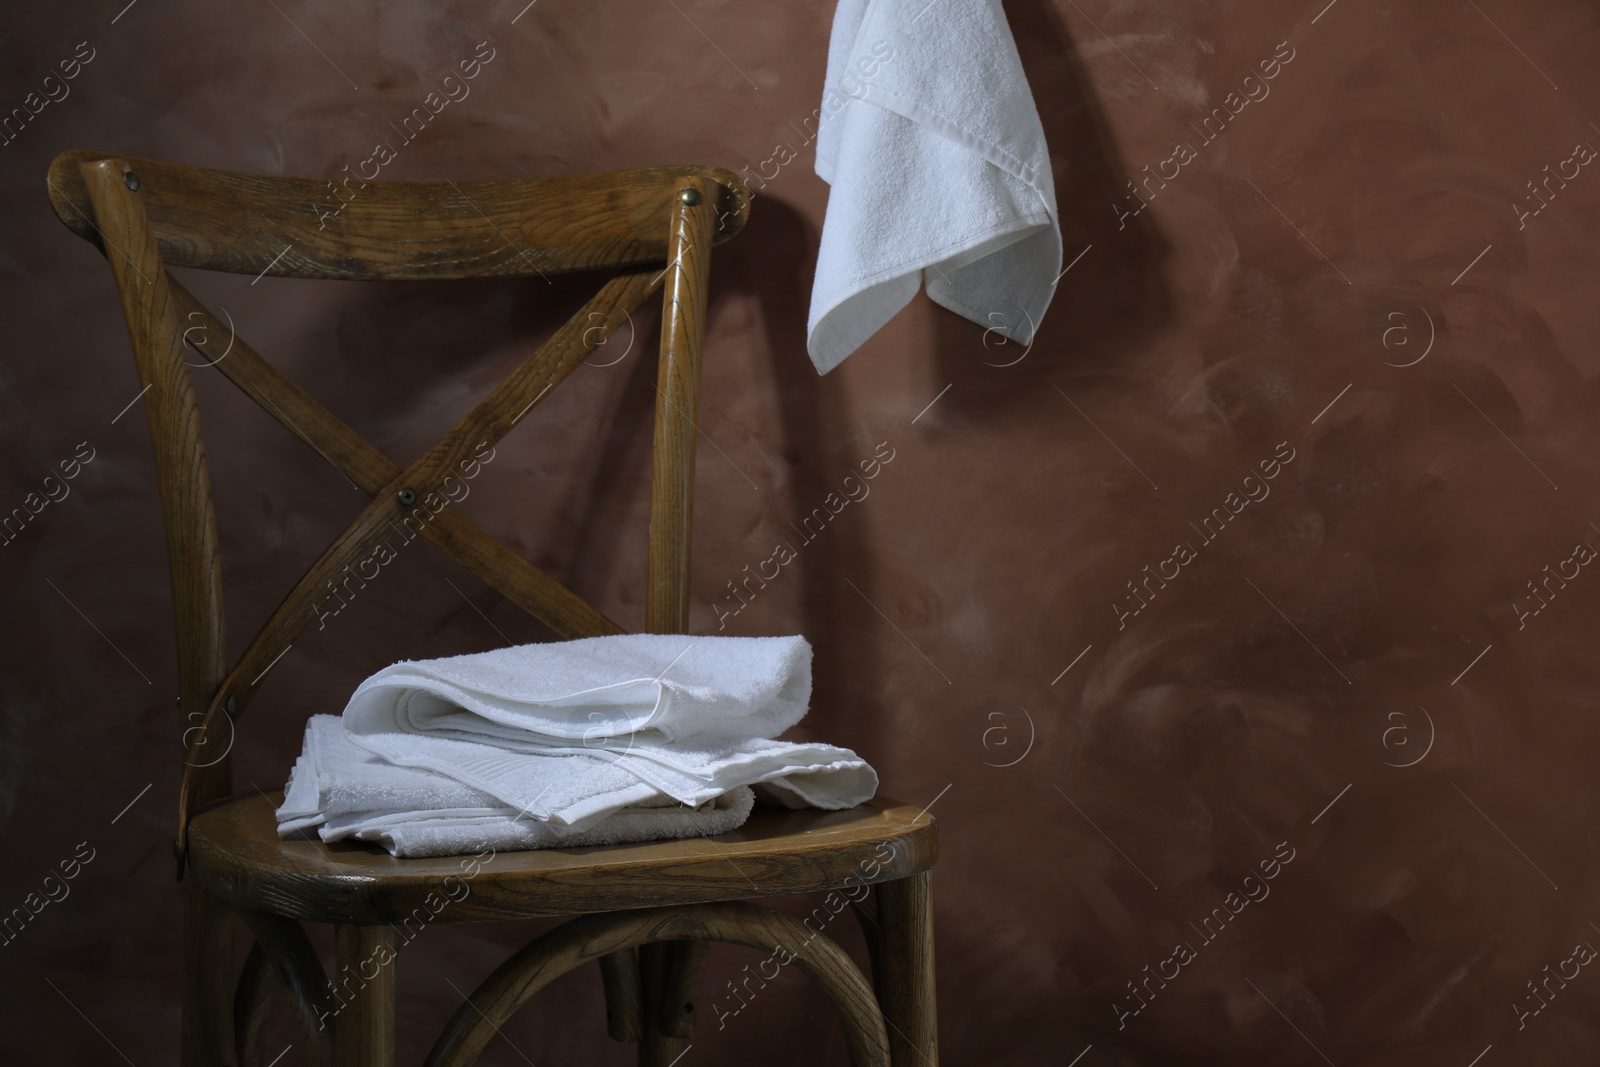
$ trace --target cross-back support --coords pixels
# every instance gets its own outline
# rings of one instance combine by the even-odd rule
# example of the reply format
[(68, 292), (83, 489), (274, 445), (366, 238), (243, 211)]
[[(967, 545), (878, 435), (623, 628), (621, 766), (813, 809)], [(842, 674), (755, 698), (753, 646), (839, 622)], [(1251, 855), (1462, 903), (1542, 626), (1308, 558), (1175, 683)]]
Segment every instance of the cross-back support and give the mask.
[[(101, 248), (113, 270), (145, 394), (166, 529), (179, 654), (180, 718), (187, 757), (180, 798), (177, 852), (181, 876), (190, 816), (201, 806), (232, 791), (229, 759), (235, 722), (268, 673), (317, 613), (317, 595), (408, 523), (565, 638), (623, 632), (621, 627), (448, 506), (438, 491), (445, 479), (500, 440), (659, 287), (664, 293), (654, 441), (646, 619), (650, 633), (686, 630), (696, 411), (710, 247), (742, 229), (750, 199), (737, 176), (715, 167), (677, 167), (495, 182), (346, 182), (332, 226), (325, 201), (340, 190), (318, 180), (244, 175), (83, 151), (62, 154), (50, 168), (51, 199), (62, 222)], [(168, 265), (307, 278), (420, 280), (535, 275), (604, 267), (622, 270), (417, 461), (402, 470), (236, 336), (215, 368), (373, 498), (298, 581), (230, 669), (227, 665), (216, 523), (184, 333), (199, 324), (221, 337), (224, 325), (168, 273)]]

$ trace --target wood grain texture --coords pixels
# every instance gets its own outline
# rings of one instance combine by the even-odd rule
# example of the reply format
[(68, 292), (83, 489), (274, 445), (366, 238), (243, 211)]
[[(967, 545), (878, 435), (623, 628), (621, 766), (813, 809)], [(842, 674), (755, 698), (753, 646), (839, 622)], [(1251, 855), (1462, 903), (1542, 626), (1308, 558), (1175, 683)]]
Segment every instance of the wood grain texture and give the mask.
[(656, 1029), (669, 1037), (687, 1039), (692, 1037), (700, 999), (701, 986), (710, 948), (709, 943), (700, 941), (679, 941), (671, 943), (655, 1006)]
[(251, 946), (234, 990), (233, 1005), (233, 1024), (238, 1067), (262, 1067), (262, 1045), (265, 1027), (278, 985), (272, 964), (258, 941)]
[(280, 987), (284, 990), (303, 1041), (304, 1054), (312, 1067), (330, 1067), (334, 1057), (334, 1026), (337, 1010), (322, 963), (300, 922), (275, 914), (244, 909), (238, 913), (256, 939), (256, 947), (270, 962)]
[[(688, 628), (693, 486), (697, 429), (691, 412), (697, 411), (714, 205), (710, 183), (686, 176), (678, 185), (672, 203), (658, 367), (646, 595), (646, 629), (653, 633), (685, 633)], [(681, 988), (692, 978), (696, 985), (704, 962), (703, 951), (660, 944), (640, 948), (644, 1020), (638, 1060), (640, 1067), (668, 1067), (682, 1056), (693, 1018), (670, 1001), (693, 998)]]
[(603, 955), (599, 960), (605, 997), (608, 1033), (613, 1040), (624, 1042), (638, 1042), (643, 1034), (643, 1024), (640, 965), (637, 950), (632, 947)]
[[(719, 243), (737, 234), (748, 217), (750, 197), (739, 177), (721, 168), (704, 166), (653, 167), (600, 173), (476, 182), (368, 182), (349, 189), (359, 207), (324, 225), (313, 205), (331, 198), (326, 180), (228, 172), (129, 156), (117, 157), (139, 177), (139, 195), (155, 231), (160, 258), (170, 266), (299, 278), (423, 280), (531, 276), (597, 268), (659, 264), (669, 260), (671, 193), (685, 180), (703, 181), (723, 225), (711, 236)], [(85, 239), (98, 242), (81, 165), (96, 165), (111, 154), (77, 149), (56, 157), (49, 174), (50, 199), (59, 219)]]
[(181, 1067), (211, 1067), (232, 1062), (236, 1045), (232, 1027), (233, 951), (233, 916), (221, 899), (193, 881), (185, 889), (183, 936), (183, 970)]
[(682, 633), (687, 631), (693, 488), (697, 428), (692, 414), (698, 406), (712, 227), (711, 183), (703, 179), (685, 178), (673, 200), (672, 233), (664, 285), (664, 303), (658, 371), (648, 558), (646, 628), (651, 633)]
[[(863, 934), (869, 957), (870, 973), (874, 976), (875, 988), (882, 973), (881, 940), (878, 921), (877, 893), (875, 888), (860, 899), (851, 901), (851, 909)], [(881, 1002), (881, 988), (879, 992)]]
[(931, 871), (925, 870), (906, 878), (876, 885), (878, 949), (874, 957), (877, 994), (890, 1032), (894, 1067), (910, 1067), (917, 1064), (937, 1067), (938, 1058), (931, 881)]
[[(235, 337), (228, 356), (214, 365), (258, 405), (364, 491), (375, 495), (402, 474), (401, 468), (355, 432), (258, 353), (241, 337)], [(563, 636), (571, 638), (624, 632), (623, 628), (449, 506), (422, 527), (421, 531), (513, 602)], [(168, 281), (185, 322), (198, 322), (219, 336), (228, 332), (226, 325), (169, 275)], [(621, 303), (607, 311), (603, 321), (588, 327), (599, 334), (595, 343), (602, 343), (627, 317)]]
[(687, 1043), (669, 1031), (671, 1021), (662, 1011), (666, 999), (676, 942), (653, 942), (638, 945), (641, 981), (642, 1033), (636, 1060), (638, 1067), (667, 1067), (684, 1054)]
[(392, 1067), (395, 1055), (396, 931), (390, 926), (355, 926), (343, 924), (336, 926), (334, 987), (339, 1009), (334, 1029), (337, 1067)]
[(676, 940), (720, 941), (768, 952), (781, 952), (826, 992), (840, 1015), (853, 1066), (889, 1067), (889, 1040), (872, 991), (849, 956), (826, 936), (813, 932), (792, 916), (747, 903), (727, 902), (653, 909), (640, 912), (585, 916), (568, 922), (535, 940), (495, 970), (456, 1013), (427, 1058), (426, 1067), (469, 1067), (492, 1036), (522, 1004), (550, 982), (579, 964), (626, 948)]
[(192, 876), (239, 907), (313, 921), (355, 923), (401, 922), (422, 907), (436, 924), (640, 908), (669, 904), (762, 897), (839, 888), (856, 878), (868, 884), (902, 878), (931, 867), (937, 858), (937, 830), (932, 818), (914, 806), (880, 797), (847, 811), (784, 810), (758, 805), (743, 828), (713, 837), (594, 847), (507, 852), (488, 856), (397, 859), (376, 846), (357, 842), (324, 843), (312, 836), (278, 839), (274, 812), (282, 794), (240, 796), (216, 803), (193, 820), (190, 838)]
[(177, 313), (155, 239), (139, 196), (127, 187), (125, 163), (112, 159), (54, 168), (76, 173), (88, 214), (77, 215), (96, 220), (117, 287), (143, 389), (143, 402), (152, 443), (166, 537), (178, 658), (180, 731), (191, 760), (187, 772), (195, 796), (206, 799), (226, 794), (230, 787), (227, 749), (220, 744), (208, 744), (203, 722), (226, 668), (225, 624), (216, 523), (198, 409)]

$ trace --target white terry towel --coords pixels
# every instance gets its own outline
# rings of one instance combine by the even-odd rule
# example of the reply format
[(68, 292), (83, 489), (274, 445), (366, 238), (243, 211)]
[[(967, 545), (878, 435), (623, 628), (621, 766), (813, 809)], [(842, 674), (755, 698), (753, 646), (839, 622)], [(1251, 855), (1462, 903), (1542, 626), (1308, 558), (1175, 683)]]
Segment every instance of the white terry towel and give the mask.
[(811, 649), (805, 639), (626, 635), (514, 647), (481, 654), (395, 664), (361, 683), (341, 718), (314, 716), (278, 816), (280, 834), (315, 827), (327, 839), (353, 835), (383, 842), (401, 856), (470, 850), (474, 841), (523, 841), (525, 847), (717, 833), (740, 824), (749, 811), (740, 790), (756, 785), (769, 800), (791, 807), (848, 808), (873, 797), (879, 782), (872, 768), (847, 748), (770, 739), (802, 718), (809, 702)]
[(516, 816), (510, 809), (466, 809), (456, 812), (436, 812), (423, 819), (405, 813), (382, 816), (362, 815), (327, 820), (321, 836), (328, 841), (349, 837), (376, 842), (398, 857), (454, 856), (491, 849), (499, 851), (581, 847), (718, 835), (741, 827), (754, 807), (754, 790), (743, 786), (694, 809), (677, 805), (641, 806), (622, 810), (590, 829), (562, 835), (548, 824)]
[(839, 0), (831, 35), (815, 169), (830, 186), (808, 321), (808, 351), (820, 374), (833, 369), (907, 304), (925, 280), (930, 300), (1023, 344), (1030, 342), (1048, 307), (1063, 258), (1051, 167), (1043, 129), (999, 0)]
[(577, 743), (512, 750), (423, 733), (350, 734), (350, 741), (395, 767), (420, 769), (447, 776), (539, 820), (577, 830), (588, 829), (622, 808), (664, 797), (695, 807), (739, 786), (764, 784), (766, 794), (793, 807), (849, 808), (874, 796), (878, 782), (874, 769), (852, 751), (831, 745), (758, 739), (707, 744), (665, 743), (645, 731), (592, 748)]
[[(617, 810), (585, 830), (576, 831), (538, 820), (485, 792), (431, 771), (392, 765), (353, 742), (336, 715), (316, 715), (308, 722), (302, 754), (296, 762), (277, 815), (281, 836), (314, 828), (325, 842), (353, 837), (378, 842), (396, 856), (413, 857), (462, 854), (492, 848), (498, 851), (607, 844), (719, 834), (738, 828), (748, 818), (754, 802), (754, 791), (742, 785), (692, 807), (655, 794)], [(590, 770), (617, 779), (613, 765), (598, 759)]]
[(510, 647), (456, 657), (396, 663), (379, 671), (358, 686), (343, 714), (351, 733), (425, 733), (522, 750), (568, 741), (593, 742), (652, 729), (661, 740), (773, 738), (805, 715), (811, 689), (811, 648), (803, 637), (741, 637), (630, 634)]

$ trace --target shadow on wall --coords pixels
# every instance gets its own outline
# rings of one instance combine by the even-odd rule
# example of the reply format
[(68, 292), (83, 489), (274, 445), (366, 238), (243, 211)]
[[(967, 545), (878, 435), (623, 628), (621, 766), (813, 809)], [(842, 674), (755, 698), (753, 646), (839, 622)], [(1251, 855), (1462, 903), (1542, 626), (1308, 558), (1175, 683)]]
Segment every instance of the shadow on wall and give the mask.
[[(859, 452), (864, 445), (849, 440), (850, 415), (840, 376), (818, 376), (805, 348), (816, 237), (795, 208), (775, 197), (765, 197), (753, 208), (749, 224), (739, 238), (720, 250), (721, 285), (713, 284), (713, 299), (719, 287), (732, 287), (755, 298), (762, 316), (770, 377), (779, 410), (773, 449), (786, 464), (791, 480), (787, 500), (766, 500), (762, 511), (778, 537), (785, 537), (790, 524), (838, 489), (837, 459), (841, 446)], [(861, 522), (838, 522), (804, 547), (801, 559), (800, 628), (814, 646), (812, 709), (806, 727), (820, 737), (841, 736), (841, 719), (852, 706), (879, 707), (877, 649), (866, 642), (852, 645), (847, 656), (835, 621), (851, 609), (843, 598), (857, 596), (844, 582), (847, 576), (863, 587), (869, 587), (872, 561)], [(850, 732), (861, 749), (874, 752), (887, 741), (881, 715), (853, 719)]]
[[(1015, 419), (1031, 405), (1061, 402), (1048, 385), (1070, 371), (1048, 355), (1060, 354), (1074, 375), (1104, 377), (1123, 355), (1163, 328), (1171, 307), (1160, 277), (1167, 244), (1150, 224), (1118, 231), (1112, 211), (1099, 214), (1064, 211), (1066, 261), (1093, 243), (1092, 259), (1057, 294), (1045, 332), (1047, 348), (1017, 360), (1023, 346), (1000, 342), (980, 325), (935, 307), (934, 361), (939, 379), (961, 383), (963, 414), (979, 422), (992, 418)], [(767, 512), (798, 516), (837, 489), (838, 450), (856, 434), (840, 374), (817, 376), (804, 346), (817, 238), (800, 213), (781, 199), (763, 197), (740, 237), (718, 252), (711, 296), (728, 287), (753, 296), (760, 306), (779, 411), (778, 448), (792, 475), (788, 501), (767, 504)], [(1048, 2), (1012, 11), (1013, 29), (1053, 155), (1059, 203), (1116, 203), (1127, 194), (1108, 124), (1060, 15)], [(815, 690), (809, 724), (826, 737), (853, 708), (880, 709), (885, 701), (880, 649), (870, 641), (842, 647), (838, 622), (861, 606), (846, 577), (877, 601), (866, 526), (842, 521), (807, 547), (802, 573), (802, 629), (816, 647)], [(881, 751), (894, 743), (889, 716), (853, 715), (848, 730), (863, 751)]]
[(1014, 419), (1031, 404), (1054, 407), (1061, 402), (1051, 385), (1068, 379), (1099, 380), (1114, 375), (1126, 356), (1160, 333), (1171, 319), (1172, 303), (1161, 273), (1170, 248), (1151, 220), (1119, 229), (1111, 206), (1127, 199), (1129, 180), (1094, 86), (1058, 6), (1048, 0), (1012, 0), (1006, 10), (1050, 150), (1063, 241), (1063, 274), (1033, 349), (1029, 351), (940, 308), (937, 353), (942, 378), (964, 385), (963, 410), (976, 420), (1003, 416)]

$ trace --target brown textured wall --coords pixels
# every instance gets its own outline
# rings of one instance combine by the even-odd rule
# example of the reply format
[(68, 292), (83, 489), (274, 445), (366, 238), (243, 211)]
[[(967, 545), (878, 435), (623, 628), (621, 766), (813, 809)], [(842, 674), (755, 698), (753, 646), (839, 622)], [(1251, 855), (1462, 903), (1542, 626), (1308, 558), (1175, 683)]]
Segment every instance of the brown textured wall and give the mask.
[[(1585, 163), (1600, 139), (1599, 14), (1575, 1), (1008, 0), (1006, 5), (1053, 153), (1070, 269), (1035, 345), (1025, 353), (920, 299), (833, 375), (816, 378), (802, 337), (826, 190), (800, 132), (820, 96), (831, 5), (652, 0), (428, 5), (143, 3), (41, 4), (7, 11), (0, 107), (15, 107), (86, 40), (93, 57), (1, 154), (4, 354), (0, 359), (0, 508), (11, 509), (85, 441), (95, 457), (0, 555), (6, 601), (0, 650), (0, 911), (15, 907), (74, 852), (94, 858), (1, 954), (6, 1060), (152, 1064), (175, 1058), (179, 896), (168, 855), (176, 777), (170, 611), (145, 423), (127, 344), (104, 263), (50, 215), (42, 177), (56, 151), (87, 146), (242, 170), (331, 176), (359, 160), (482, 39), (497, 50), (472, 90), (400, 151), (384, 176), (486, 178), (686, 161), (757, 167), (785, 143), (801, 154), (757, 194), (749, 229), (715, 258), (698, 487), (694, 628), (714, 633), (726, 582), (788, 540), (799, 555), (724, 631), (806, 634), (818, 648), (815, 707), (802, 732), (857, 748), (877, 765), (890, 795), (936, 806), (944, 847), (936, 881), (942, 1045), (947, 1063), (1109, 1064), (1590, 1065), (1600, 1054), (1595, 846), (1600, 580), (1583, 563), (1600, 543), (1595, 389), (1600, 178)], [(196, 278), (255, 344), (398, 460), (415, 456), (571, 309), (577, 285), (484, 284), (435, 289)], [(465, 507), (622, 620), (639, 617), (652, 318), (507, 440)], [(546, 636), (455, 565), (417, 551), (292, 653), (251, 711), (238, 753), (240, 787), (281, 785), (307, 712), (327, 711), (378, 665)], [(236, 645), (363, 500), (339, 476), (223, 384), (202, 384)], [(719, 1030), (709, 1016), (686, 1062), (839, 1063), (843, 1048), (825, 1001), (789, 975)], [(412, 1064), (459, 1000), (527, 931), (501, 927), (428, 931), (401, 954), (402, 1038)], [(629, 1063), (606, 1037), (592, 968), (562, 980), (506, 1030), (485, 1063)], [(803, 547), (791, 528), (884, 441), (894, 452), (869, 492)], [(1210, 140), (1196, 129), (1215, 106), (1228, 120)], [(746, 960), (728, 949), (713, 964), (722, 980)], [(1199, 530), (1213, 508), (1229, 520), (1213, 538)]]

